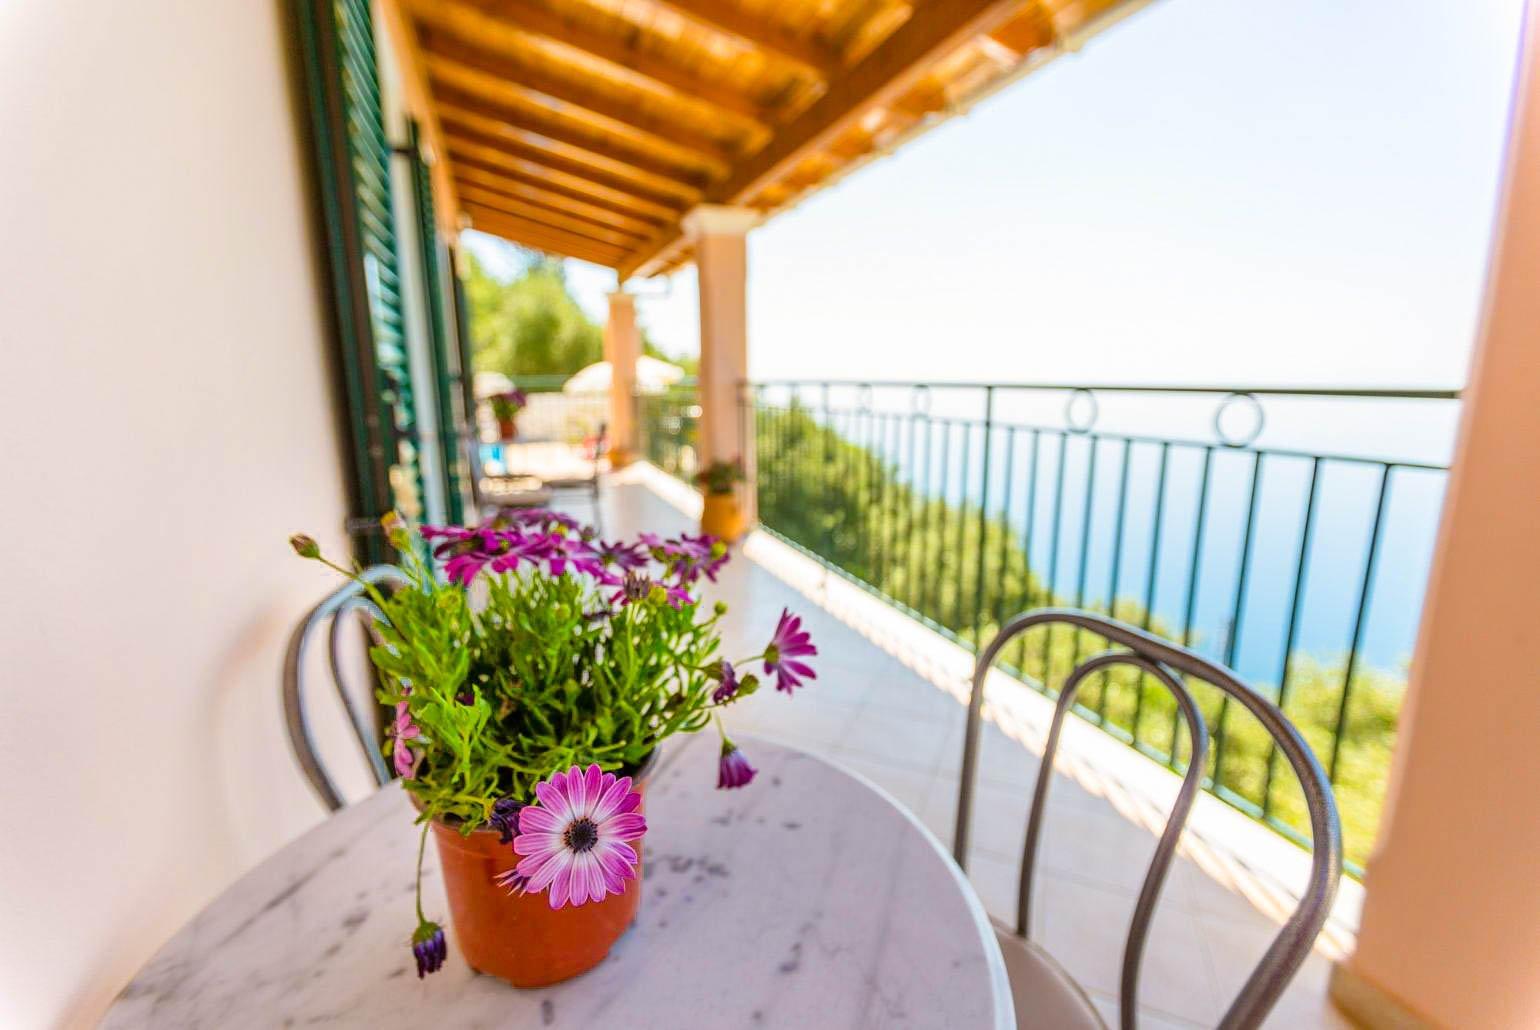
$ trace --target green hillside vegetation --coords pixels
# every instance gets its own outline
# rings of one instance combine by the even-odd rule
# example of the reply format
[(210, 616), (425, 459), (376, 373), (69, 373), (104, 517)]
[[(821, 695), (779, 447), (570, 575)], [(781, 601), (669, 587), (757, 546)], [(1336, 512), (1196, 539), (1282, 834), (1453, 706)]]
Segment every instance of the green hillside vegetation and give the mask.
[[(759, 517), (765, 525), (974, 648), (992, 638), (1004, 621), (1028, 608), (1072, 604), (1074, 598), (1051, 595), (1028, 564), (1023, 539), (996, 517), (982, 517), (978, 505), (958, 505), (923, 497), (899, 480), (895, 467), (818, 423), (805, 408), (760, 411), (758, 417)], [(1375, 839), (1405, 676), (1359, 666), (1352, 684), (1335, 785), (1349, 861), (1362, 865)], [(1272, 766), (1269, 816), (1284, 827), (1306, 834), (1309, 826), (1297, 781), (1256, 720), (1210, 686), (1193, 682), (1192, 687), (1212, 734), (1208, 774), (1213, 779), (1217, 761), (1219, 793), (1253, 814), (1261, 813)], [(1079, 713), (1161, 761), (1169, 761), (1175, 739), (1175, 767), (1183, 770), (1190, 748), (1185, 731), (1176, 734), (1177, 706), (1163, 686), (1131, 669), (1117, 668), (1082, 685), (1078, 698)], [(1284, 708), (1326, 766), (1329, 760), (1342, 697), (1344, 662), (1294, 654)], [(1001, 664), (1030, 684), (1054, 695), (1076, 662), (1108, 646), (1099, 636), (1053, 627), (1032, 630), (1006, 652)], [(1181, 629), (1150, 620), (1140, 603), (1118, 598), (1114, 617), (1179, 641)], [(1253, 683), (1255, 688), (1276, 700), (1277, 684)]]

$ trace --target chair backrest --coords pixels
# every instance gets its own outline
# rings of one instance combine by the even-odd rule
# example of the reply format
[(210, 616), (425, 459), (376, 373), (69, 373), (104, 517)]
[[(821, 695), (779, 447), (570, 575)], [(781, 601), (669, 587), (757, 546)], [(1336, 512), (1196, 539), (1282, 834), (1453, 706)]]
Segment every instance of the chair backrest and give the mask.
[(1064, 624), (1099, 635), (1117, 646), (1081, 661), (1067, 676), (1060, 691), (1036, 781), (1020, 874), (1016, 934), (1029, 936), (1032, 875), (1048, 791), (1063, 723), (1080, 687), (1091, 674), (1121, 664), (1152, 676), (1171, 693), (1188, 728), (1191, 742), (1190, 762), (1136, 902), (1123, 960), (1120, 982), (1121, 1026), (1129, 1030), (1136, 1024), (1138, 973), (1153, 913), (1180, 836), (1205, 774), (1209, 737), (1201, 712), (1184, 682), (1185, 675), (1213, 686), (1246, 708), (1268, 732), (1300, 780), (1309, 816), (1313, 849), (1309, 884), (1296, 910), (1281, 929), (1224, 1016), (1221, 1028), (1252, 1027), (1261, 1023), (1308, 954), (1329, 913), (1341, 873), (1343, 857), (1340, 822), (1328, 778), (1302, 736), (1277, 706), (1240, 681), (1231, 670), (1132, 626), (1089, 612), (1070, 609), (1039, 609), (1017, 616), (992, 640), (976, 662), (967, 720), (954, 849), (960, 867), (966, 864), (984, 688), (989, 671), (1008, 642), (1033, 628)]
[[(311, 609), (291, 636), (285, 660), (282, 685), (284, 709), (290, 743), (302, 769), (321, 801), (333, 812), (343, 807), (344, 801), (335, 784), (322, 765), (316, 751), (305, 707), (306, 656), (313, 638), (326, 626), (329, 634), (328, 653), (332, 685), (343, 704), (357, 740), (378, 784), (383, 785), (392, 777), (381, 753), (381, 738), (375, 721), (360, 707), (347, 687), (343, 672), (342, 627), (356, 624), (351, 617), (356, 612), (367, 628), (383, 615), (358, 582), (350, 581)], [(378, 565), (359, 572), (359, 578), (371, 584), (399, 589), (408, 583), (402, 571), (391, 565)]]

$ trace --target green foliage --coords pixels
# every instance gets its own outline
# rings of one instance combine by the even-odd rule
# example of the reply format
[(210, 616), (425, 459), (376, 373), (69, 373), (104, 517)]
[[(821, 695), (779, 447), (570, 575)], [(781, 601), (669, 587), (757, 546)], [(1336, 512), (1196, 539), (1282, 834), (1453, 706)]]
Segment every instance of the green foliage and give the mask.
[[(512, 378), (543, 375), (570, 375), (603, 358), (603, 328), (585, 313), (570, 293), (562, 261), (532, 252), (523, 270), (507, 282), (491, 274), (471, 251), (466, 253), (464, 284), (475, 371), (496, 371)], [(679, 365), (693, 376), (697, 363), (693, 356), (670, 356), (654, 345), (643, 331), (642, 353)]]
[(465, 285), (474, 365), (478, 371), (495, 371), (510, 376), (569, 374), (602, 359), (602, 330), (580, 308), (569, 292), (561, 261), (545, 258), (533, 259), (517, 277), (506, 283), (489, 274), (472, 253), (467, 254)]
[[(794, 403), (789, 409), (758, 412), (757, 443), (759, 515), (762, 523), (975, 650), (1013, 616), (1029, 608), (1071, 605), (1074, 599), (1051, 593), (1029, 565), (1024, 539), (1001, 519), (984, 514), (977, 504), (955, 504), (922, 495), (903, 482), (896, 467), (817, 421), (807, 409)], [(1405, 678), (1390, 672), (1360, 668), (1354, 676), (1334, 786), (1342, 818), (1349, 861), (1363, 863), (1375, 839)], [(1298, 782), (1260, 724), (1236, 704), (1222, 705), (1222, 695), (1213, 687), (1194, 682), (1193, 689), (1212, 736), (1207, 775), (1230, 801), (1255, 815), (1264, 809), (1273, 821), (1300, 834), (1309, 830)], [(1114, 668), (1083, 683), (1077, 698), (1077, 712), (1153, 757), (1183, 770), (1191, 748), (1172, 697), (1159, 683), (1128, 668)], [(1345, 663), (1294, 654), (1283, 708), (1325, 765), (1329, 759), (1341, 706)], [(1005, 651), (1002, 667), (1055, 697), (1066, 676), (1083, 659), (1109, 646), (1107, 640), (1056, 626), (1031, 630)], [(1114, 617), (1175, 640), (1181, 636), (1129, 598), (1118, 598), (1112, 606)], [(1276, 684), (1253, 684), (1276, 700)]]
[[(388, 757), (407, 745), (415, 766), (403, 786), (417, 798), (425, 817), (458, 819), (467, 830), (485, 822), (501, 797), (533, 802), (535, 784), (559, 770), (596, 763), (607, 771), (634, 772), (667, 736), (704, 729), (715, 709), (750, 695), (758, 685), (757, 677), (745, 676), (735, 696), (713, 702), (722, 667), (716, 656), (724, 605), (705, 610), (680, 586), (674, 540), (655, 547), (652, 554), (668, 568), (662, 583), (637, 573), (626, 578), (627, 603), (612, 602), (595, 580), (575, 572), (553, 573), (536, 563), (511, 572), (481, 574), (472, 588), (440, 580), (424, 548), (398, 521), (388, 520), (387, 529), (401, 553), (409, 585), (389, 595), (365, 585), (385, 617), (376, 623), (380, 641), (369, 654), (382, 679), (381, 703), (406, 707), (384, 749)], [(570, 537), (569, 555), (592, 552), (586, 535)], [(290, 543), (299, 554), (324, 561), (304, 537)], [(400, 736), (404, 721), (418, 730), (416, 736)], [(567, 531), (547, 527), (559, 542)]]

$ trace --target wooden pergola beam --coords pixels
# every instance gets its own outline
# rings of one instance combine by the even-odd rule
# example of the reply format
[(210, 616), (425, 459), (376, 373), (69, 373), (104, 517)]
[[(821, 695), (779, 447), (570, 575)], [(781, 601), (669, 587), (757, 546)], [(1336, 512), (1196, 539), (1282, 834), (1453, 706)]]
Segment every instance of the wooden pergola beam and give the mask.
[(424, 34), (430, 69), (439, 61), (448, 62), (543, 95), (560, 104), (569, 104), (605, 118), (628, 125), (663, 139), (669, 139), (722, 163), (730, 164), (736, 155), (719, 141), (631, 105), (621, 104), (578, 83), (558, 77), (505, 55), (490, 53), (437, 33)]
[(449, 136), (446, 141), (451, 155), (468, 157), (485, 167), (514, 173), (519, 177), (542, 185), (561, 188), (566, 191), (622, 210), (663, 221), (674, 221), (682, 214), (680, 209), (651, 199), (551, 167), (541, 162), (525, 159), (496, 148)]
[(454, 168), (456, 181), (462, 191), (474, 189), (583, 218), (591, 222), (627, 231), (641, 239), (647, 238), (658, 229), (655, 222), (635, 217), (557, 190), (531, 184), (507, 174), (488, 170), (468, 161), (457, 161)]
[(408, 105), (416, 115), (428, 153), (430, 176), (438, 202), (435, 206), (440, 229), (450, 239), (458, 232), (459, 202), (449, 166), (436, 104), (414, 22), (402, 7), (402, 0), (381, 0), (384, 31), (393, 42), (400, 59), (403, 91)]
[(656, 91), (694, 102), (705, 104), (761, 130), (766, 129), (772, 114), (765, 106), (721, 84), (704, 79), (665, 57), (639, 49), (627, 40), (595, 31), (547, 9), (537, 7), (524, 0), (465, 0), (487, 18), (507, 26), (545, 46), (553, 45), (578, 50), (611, 66), (616, 73)]
[(441, 95), (448, 89), (480, 98), (503, 109), (533, 113), (546, 128), (538, 129), (551, 136), (549, 122), (567, 126), (579, 126), (617, 138), (628, 148), (645, 152), (690, 168), (697, 168), (710, 177), (721, 179), (727, 176), (730, 167), (727, 158), (687, 146), (675, 140), (558, 99), (528, 88), (429, 54), (426, 60), (437, 93)]
[(817, 41), (799, 36), (783, 27), (744, 10), (733, 0), (649, 0), (654, 6), (669, 10), (698, 24), (794, 65), (813, 78), (827, 80), (836, 76), (843, 64), (840, 54)]
[[(893, 101), (928, 71), (934, 62), (976, 36), (991, 31), (1019, 10), (1020, 0), (949, 0), (922, 4), (889, 38), (841, 77), (831, 81), (825, 93), (794, 120), (783, 127), (763, 150), (740, 163), (728, 179), (707, 191), (708, 203), (740, 204), (779, 179), (793, 172), (806, 155), (826, 148), (871, 109)], [(660, 234), (653, 248), (642, 248), (618, 270), (621, 278), (653, 272), (660, 261), (667, 261), (679, 243), (678, 233)]]
[(624, 257), (625, 251), (557, 230), (544, 225), (474, 204), (465, 204), (465, 210), (471, 219), (473, 228), (499, 236), (512, 242), (561, 256), (571, 257), (614, 268)]
[(641, 241), (640, 235), (602, 226), (568, 213), (510, 198), (502, 194), (466, 184), (462, 189), (462, 200), (466, 203), (549, 226), (553, 229), (583, 237), (611, 246), (626, 250), (634, 249)]
[(621, 188), (655, 196), (667, 202), (694, 204), (703, 194), (698, 185), (644, 169), (601, 153), (552, 139), (542, 134), (529, 132), (488, 117), (445, 104), (440, 107), (448, 136), (465, 138), (491, 146)]

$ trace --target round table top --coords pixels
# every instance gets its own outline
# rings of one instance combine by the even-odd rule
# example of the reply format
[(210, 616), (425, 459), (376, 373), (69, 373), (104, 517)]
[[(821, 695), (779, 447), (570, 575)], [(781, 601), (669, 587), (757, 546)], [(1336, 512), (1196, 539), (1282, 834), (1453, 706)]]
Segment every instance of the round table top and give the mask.
[(969, 883), (925, 828), (868, 781), (801, 751), (747, 738), (739, 741), (760, 772), (753, 784), (735, 791), (716, 791), (716, 734), (670, 742), (648, 790), (642, 903), (637, 920), (595, 970), (547, 989), (520, 990), (471, 970), (458, 955), (433, 847), (425, 866), (424, 910), (449, 926), (449, 958), (443, 970), (419, 981), (411, 955), (413, 867), (418, 836), (405, 792), (393, 784), (332, 817), (242, 878), (173, 938), (123, 991), (106, 1017), (105, 1026), (297, 1026), (329, 1020), (368, 1026), (716, 1027), (1014, 1027), (1008, 980), (993, 930)]

